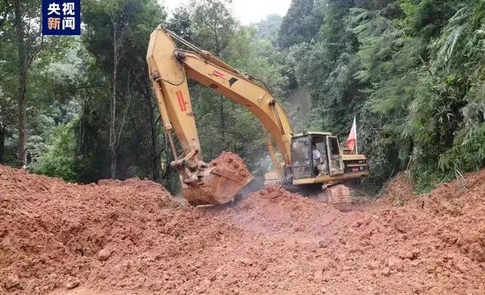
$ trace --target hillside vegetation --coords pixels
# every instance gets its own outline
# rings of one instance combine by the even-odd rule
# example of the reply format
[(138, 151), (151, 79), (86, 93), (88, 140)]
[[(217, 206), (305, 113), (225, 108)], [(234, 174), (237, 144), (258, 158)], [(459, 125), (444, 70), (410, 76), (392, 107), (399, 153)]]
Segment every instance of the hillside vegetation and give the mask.
[[(332, 131), (344, 141), (350, 129), (353, 118), (357, 116), (359, 152), (368, 157), (372, 175), (364, 184), (376, 189), (400, 171), (408, 169), (416, 180), (418, 190), (426, 190), (438, 183), (459, 177), (463, 173), (481, 168), (485, 163), (485, 62), (485, 2), (478, 0), (398, 0), (293, 0), (285, 17), (273, 15), (255, 25), (243, 26), (232, 16), (225, 0), (194, 0), (186, 6), (180, 6), (172, 16), (156, 0), (113, 0), (105, 1), (83, 0), (83, 21), (86, 26), (80, 37), (42, 37), (37, 27), (40, 6), (37, 1), (6, 0), (0, 2), (0, 163), (18, 167), (25, 165), (34, 172), (83, 183), (109, 178), (142, 177), (162, 183), (174, 193), (177, 189), (177, 178), (173, 171), (161, 170), (161, 163), (172, 160), (149, 83), (145, 59), (149, 35), (160, 23), (199, 47), (210, 51), (231, 65), (258, 78), (267, 84), (285, 107), (297, 132), (311, 129)], [(190, 90), (205, 159), (210, 160), (225, 150), (240, 154), (254, 174), (260, 176), (267, 171), (268, 161), (261, 126), (248, 111), (191, 81)]]

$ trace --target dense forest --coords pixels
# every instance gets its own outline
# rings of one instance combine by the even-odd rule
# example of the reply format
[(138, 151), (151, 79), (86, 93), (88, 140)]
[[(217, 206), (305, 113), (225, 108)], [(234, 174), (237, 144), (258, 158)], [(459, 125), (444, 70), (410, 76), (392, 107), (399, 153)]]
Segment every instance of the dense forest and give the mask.
[[(160, 23), (200, 48), (210, 51), (231, 65), (265, 82), (288, 112), (294, 131), (327, 130), (338, 135), (344, 143), (355, 115), (357, 119), (359, 152), (368, 156), (372, 176), (363, 183), (377, 189), (391, 177), (404, 170), (411, 171), (419, 190), (427, 190), (437, 183), (459, 177), (462, 173), (484, 167), (485, 161), (485, 1), (478, 0), (293, 0), (286, 16), (271, 15), (256, 25), (243, 26), (233, 16), (227, 6), (229, 0), (193, 0), (189, 5), (181, 6), (171, 15), (155, 0), (82, 0), (82, 36), (42, 36), (39, 26), (41, 13), (38, 1), (0, 0), (0, 163), (17, 167), (27, 167), (30, 171), (84, 183), (96, 181), (102, 178), (147, 178), (162, 183), (173, 191), (177, 189), (176, 175), (169, 169), (163, 169), (172, 159), (149, 82), (145, 57), (150, 34)], [(215, 158), (222, 150), (235, 152), (242, 156), (253, 173), (260, 176), (266, 171), (269, 163), (261, 125), (248, 111), (194, 82), (189, 84), (205, 161)]]

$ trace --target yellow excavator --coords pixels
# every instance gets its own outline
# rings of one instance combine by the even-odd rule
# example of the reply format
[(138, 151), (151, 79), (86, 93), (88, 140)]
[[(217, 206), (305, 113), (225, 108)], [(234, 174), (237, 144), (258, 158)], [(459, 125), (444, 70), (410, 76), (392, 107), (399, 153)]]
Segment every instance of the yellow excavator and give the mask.
[[(174, 158), (170, 166), (178, 171), (182, 188), (182, 196), (192, 205), (215, 205), (231, 202), (252, 181), (252, 177), (239, 175), (229, 168), (217, 166), (204, 161), (201, 149), (189, 91), (187, 77), (211, 89), (247, 109), (258, 118), (262, 125), (274, 171), (265, 174), (265, 185), (278, 184), (288, 190), (308, 195), (315, 194), (323, 195), (328, 203), (340, 206), (345, 206), (351, 203), (349, 190), (345, 183), (368, 177), (369, 171), (365, 155), (350, 154), (340, 147), (337, 137), (328, 132), (305, 132), (294, 134), (286, 113), (265, 85), (254, 78), (233, 68), (207, 51), (198, 48), (169, 30), (159, 26), (151, 33), (146, 57), (148, 66), (149, 75), (157, 101), (163, 124)], [(183, 151), (179, 156), (177, 152), (173, 136), (174, 131)], [(185, 45), (187, 49), (177, 48), (175, 41)], [(279, 155), (274, 148), (273, 140), (276, 145)]]

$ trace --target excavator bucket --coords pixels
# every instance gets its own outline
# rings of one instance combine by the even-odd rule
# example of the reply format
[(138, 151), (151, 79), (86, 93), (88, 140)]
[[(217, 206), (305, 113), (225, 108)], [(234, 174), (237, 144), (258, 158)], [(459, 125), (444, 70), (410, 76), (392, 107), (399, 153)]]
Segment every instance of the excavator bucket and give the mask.
[(227, 203), (233, 200), (236, 196), (247, 184), (251, 182), (252, 177), (239, 177), (232, 171), (228, 169), (221, 169), (217, 167), (207, 171), (207, 174), (202, 177), (203, 184), (188, 185), (184, 185), (182, 192), (183, 197), (188, 201), (188, 203), (194, 206), (207, 205), (214, 205)]
[(219, 157), (211, 162), (208, 168), (203, 171), (201, 183), (189, 185), (184, 184), (182, 190), (183, 197), (193, 206), (204, 205), (214, 205), (227, 203), (233, 200), (241, 190), (242, 190), (250, 183), (253, 178), (247, 169), (243, 161), (237, 155), (227, 152), (223, 152)]

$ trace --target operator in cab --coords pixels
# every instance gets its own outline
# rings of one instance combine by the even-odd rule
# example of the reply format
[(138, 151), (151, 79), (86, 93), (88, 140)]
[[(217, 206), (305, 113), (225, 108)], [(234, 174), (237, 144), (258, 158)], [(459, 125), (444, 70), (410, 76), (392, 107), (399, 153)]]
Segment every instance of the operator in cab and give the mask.
[(325, 146), (323, 153), (319, 150), (318, 150), (315, 142), (312, 142), (311, 146), (312, 150), (313, 170), (315, 176), (326, 175), (328, 174), (327, 159), (326, 155)]
[(312, 142), (311, 146), (312, 152), (313, 168), (315, 175), (318, 175), (320, 173), (318, 167), (318, 165), (320, 165), (322, 161), (322, 156), (321, 152), (317, 149), (316, 144), (315, 142)]
[(312, 156), (314, 163), (315, 167), (317, 165), (321, 158), (321, 152), (317, 149), (315, 141), (314, 143), (313, 141), (311, 145), (312, 151)]

